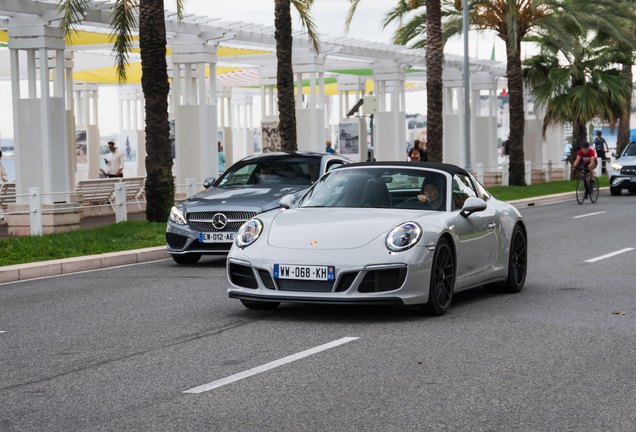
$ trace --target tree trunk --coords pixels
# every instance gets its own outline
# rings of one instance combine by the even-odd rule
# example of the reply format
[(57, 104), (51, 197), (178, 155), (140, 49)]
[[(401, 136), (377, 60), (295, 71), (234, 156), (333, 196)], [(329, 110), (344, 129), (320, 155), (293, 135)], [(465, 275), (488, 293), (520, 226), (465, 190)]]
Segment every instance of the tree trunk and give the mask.
[(622, 115), (621, 116), (618, 128), (617, 145), (616, 154), (621, 154), (630, 141), (630, 128), (631, 106), (632, 84), (633, 77), (632, 72), (632, 65), (623, 65), (622, 68), (626, 77), (628, 77), (629, 85), (627, 96), (628, 102)]
[(521, 65), (520, 52), (520, 39), (516, 47), (512, 47), (509, 41), (506, 41), (507, 57), (507, 74), (509, 98), (510, 138), (510, 151), (509, 184), (512, 186), (525, 186), (525, 162), (524, 147), (525, 113), (523, 87), (523, 73)]
[(164, 17), (164, 0), (141, 0), (139, 11), (139, 27), (142, 70), (142, 85), (145, 101), (145, 110), (146, 166), (147, 176), (145, 185), (146, 199), (146, 217), (149, 222), (167, 222), (171, 208), (174, 204), (174, 183), (172, 173), (173, 162), (169, 137), (168, 100), (169, 84), (168, 80), (166, 54), (166, 31)]
[(426, 48), (427, 80), (426, 84), (427, 94), (427, 149), (429, 162), (443, 162), (443, 83), (442, 79), (443, 65), (443, 54), (441, 24), (441, 4), (440, 0), (426, 0), (427, 25)]
[[(293, 74), (292, 61), (292, 47), (293, 43), (292, 32), (292, 24), (289, 0), (275, 0), (275, 32), (277, 63), (277, 80), (279, 121), (279, 128), (281, 139), (281, 150), (286, 151), (297, 151), (297, 140)], [(303, 89), (298, 89), (300, 93)]]

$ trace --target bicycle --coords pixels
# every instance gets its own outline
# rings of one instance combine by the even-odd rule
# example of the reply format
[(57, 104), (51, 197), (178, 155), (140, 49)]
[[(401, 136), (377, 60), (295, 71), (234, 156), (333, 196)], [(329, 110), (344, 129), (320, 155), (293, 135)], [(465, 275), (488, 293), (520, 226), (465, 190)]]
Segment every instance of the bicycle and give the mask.
[(577, 182), (576, 191), (576, 198), (579, 205), (583, 204), (584, 200), (589, 197), (589, 198), (592, 203), (596, 203), (599, 195), (599, 188), (600, 186), (598, 178), (595, 177), (593, 182), (590, 177), (591, 174), (588, 165), (583, 165), (581, 175)]

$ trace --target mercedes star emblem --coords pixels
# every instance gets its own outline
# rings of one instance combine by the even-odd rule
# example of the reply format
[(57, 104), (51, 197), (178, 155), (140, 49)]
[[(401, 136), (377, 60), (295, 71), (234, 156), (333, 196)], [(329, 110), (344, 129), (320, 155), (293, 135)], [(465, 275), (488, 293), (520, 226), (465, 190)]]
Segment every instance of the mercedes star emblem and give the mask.
[(218, 213), (214, 215), (212, 219), (212, 223), (215, 229), (219, 230), (223, 229), (226, 226), (227, 222), (227, 216), (221, 213)]

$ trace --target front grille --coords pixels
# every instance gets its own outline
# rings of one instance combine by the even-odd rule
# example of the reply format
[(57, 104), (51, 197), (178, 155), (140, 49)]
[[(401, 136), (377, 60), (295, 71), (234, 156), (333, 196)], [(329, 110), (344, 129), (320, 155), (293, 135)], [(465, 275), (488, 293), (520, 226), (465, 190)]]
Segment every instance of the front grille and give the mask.
[(232, 263), (229, 263), (229, 270), (231, 281), (236, 285), (246, 288), (254, 289), (258, 288), (258, 284), (251, 267), (236, 264)]
[(197, 241), (199, 240), (195, 240), (190, 243), (188, 250), (214, 251), (219, 252), (227, 252), (231, 249), (232, 243), (204, 243)]
[(264, 285), (269, 289), (275, 290), (276, 288), (270, 273), (268, 271), (264, 270), (258, 270), (259, 275)]
[[(250, 212), (220, 211), (218, 212), (193, 212), (187, 214), (188, 224), (192, 230), (204, 232), (236, 232), (242, 224), (256, 215), (256, 212)], [(224, 214), (228, 220), (237, 220), (237, 222), (229, 222), (223, 229), (219, 230), (214, 227), (212, 223), (204, 222), (195, 222), (190, 219), (208, 219), (210, 220), (218, 213)]]
[(404, 268), (370, 271), (366, 274), (363, 280), (358, 287), (358, 292), (362, 293), (381, 292), (396, 290), (401, 287), (404, 282), (406, 277), (407, 270), (404, 266)]
[(283, 279), (278, 279), (278, 286), (281, 291), (288, 291), (311, 292), (332, 292), (334, 283), (330, 281), (297, 280)]
[(343, 292), (348, 290), (358, 274), (358, 272), (352, 272), (354, 273), (349, 273), (341, 274), (339, 281), (335, 290), (337, 292)]
[(621, 169), (621, 174), (630, 175), (636, 175), (636, 166), (626, 166)]
[(166, 241), (170, 248), (175, 249), (182, 249), (185, 245), (186, 244), (188, 239), (187, 237), (172, 233), (166, 233)]

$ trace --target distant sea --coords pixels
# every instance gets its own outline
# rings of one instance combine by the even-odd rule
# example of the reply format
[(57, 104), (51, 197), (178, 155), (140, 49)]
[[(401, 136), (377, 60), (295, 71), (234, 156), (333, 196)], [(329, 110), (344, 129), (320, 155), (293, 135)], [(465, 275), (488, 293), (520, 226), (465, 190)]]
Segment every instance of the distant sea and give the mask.
[(0, 161), (0, 162), (4, 167), (7, 173), (9, 182), (10, 181), (14, 181), (15, 179), (15, 159), (13, 158), (7, 158), (3, 157)]

